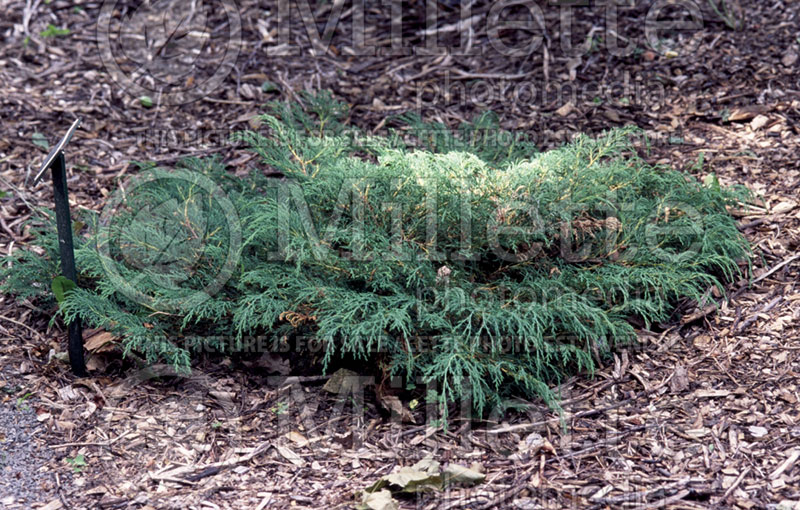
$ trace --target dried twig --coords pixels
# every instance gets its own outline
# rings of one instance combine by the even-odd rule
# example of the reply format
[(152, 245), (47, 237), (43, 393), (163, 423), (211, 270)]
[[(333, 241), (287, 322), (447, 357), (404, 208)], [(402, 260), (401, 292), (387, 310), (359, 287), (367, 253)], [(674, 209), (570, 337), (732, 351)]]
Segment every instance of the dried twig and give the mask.
[(739, 486), (747, 474), (751, 471), (751, 467), (748, 467), (742, 471), (734, 482), (716, 502), (714, 506), (718, 505), (726, 500), (726, 498), (732, 494), (735, 489)]
[(758, 318), (759, 314), (769, 311), (773, 308), (784, 299), (783, 296), (778, 296), (764, 306), (752, 315), (739, 326), (737, 333), (740, 333), (750, 325), (755, 322)]
[(797, 259), (800, 258), (800, 253), (787, 259), (776, 265), (768, 271), (757, 278), (756, 278), (750, 282), (751, 285), (761, 281), (768, 277), (779, 270), (783, 267)]

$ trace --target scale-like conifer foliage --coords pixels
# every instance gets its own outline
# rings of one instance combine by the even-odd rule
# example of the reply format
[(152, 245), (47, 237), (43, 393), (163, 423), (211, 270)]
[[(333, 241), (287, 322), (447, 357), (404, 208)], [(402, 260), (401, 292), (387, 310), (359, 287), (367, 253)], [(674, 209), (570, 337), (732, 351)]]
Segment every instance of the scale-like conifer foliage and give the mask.
[[(646, 164), (634, 150), (635, 129), (614, 130), (596, 139), (581, 136), (561, 149), (538, 154), (531, 144), (499, 129), (491, 114), (454, 133), (411, 117), (401, 119), (412, 128), (387, 137), (369, 137), (340, 123), (347, 110), (324, 94), (306, 97), (306, 107), (275, 105), (263, 119), (267, 130), (236, 135), (261, 157), (258, 168), (246, 179), (232, 177), (216, 159), (188, 159), (171, 171), (146, 166), (111, 214), (88, 215), (86, 233), (78, 238), (77, 262), (81, 281), (59, 305), (62, 313), (119, 334), (127, 350), (182, 366), (190, 365), (192, 353), (202, 349), (229, 351), (244, 347), (253, 336), (265, 335), (277, 351), (297, 338), (314, 338), (323, 348), (325, 364), (338, 356), (370, 360), (378, 370), (430, 383), (442, 408), (461, 398), (470, 398), (480, 413), (509, 393), (542, 396), (553, 405), (556, 401), (548, 386), (568, 372), (592, 370), (597, 356), (635, 337), (631, 316), (650, 324), (668, 319), (678, 299), (701, 299), (708, 289), (734, 277), (750, 251), (725, 208), (746, 196), (742, 190), (723, 190), (716, 181), (704, 185), (679, 172)], [(27, 298), (46, 299), (58, 265), (54, 229), (44, 222), (38, 243), (45, 256), (21, 250), (4, 264), (5, 289)]]

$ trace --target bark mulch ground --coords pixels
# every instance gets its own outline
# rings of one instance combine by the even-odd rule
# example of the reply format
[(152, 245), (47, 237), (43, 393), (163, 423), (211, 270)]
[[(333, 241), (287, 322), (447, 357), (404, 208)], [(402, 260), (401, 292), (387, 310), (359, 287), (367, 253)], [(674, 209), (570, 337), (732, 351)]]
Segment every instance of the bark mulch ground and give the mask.
[[(131, 369), (114, 349), (92, 356), (92, 377), (74, 380), (63, 360), (65, 332), (60, 324), (48, 325), (49, 312), (3, 295), (0, 302), (0, 398), (3, 447), (0, 503), (9, 508), (341, 508), (353, 506), (355, 494), (399, 466), (410, 465), (428, 455), (485, 471), (485, 483), (401, 500), (401, 508), (774, 508), (781, 500), (800, 501), (800, 432), (798, 259), (800, 154), (800, 2), (744, 1), (727, 20), (699, 1), (700, 27), (679, 33), (665, 32), (651, 46), (644, 38), (649, 1), (618, 7), (618, 22), (604, 6), (558, 8), (540, 1), (543, 17), (528, 21), (544, 37), (534, 52), (504, 56), (497, 47), (522, 47), (531, 33), (492, 29), (493, 4), (440, 2), (435, 25), (425, 29), (425, 1), (402, 2), (403, 23), (392, 27), (390, 6), (366, 2), (361, 49), (352, 27), (360, 12), (346, 3), (329, 44), (310, 42), (308, 27), (321, 31), (342, 3), (320, 3), (300, 17), (304, 2), (291, 2), (293, 15), (282, 23), (276, 2), (234, 1), (241, 21), (241, 45), (221, 85), (197, 101), (179, 105), (167, 94), (151, 93), (152, 107), (118, 84), (106, 66), (98, 20), (110, 2), (0, 0), (0, 178), (0, 253), (9, 253), (32, 240), (25, 224), (33, 206), (53, 200), (47, 181), (32, 187), (32, 174), (45, 155), (44, 140), (53, 143), (78, 115), (84, 120), (69, 149), (71, 198), (76, 206), (98, 209), (119, 180), (136, 171), (130, 160), (155, 161), (167, 166), (185, 155), (219, 154), (234, 172), (244, 172), (256, 162), (241, 147), (223, 142), (229, 132), (255, 126), (253, 118), (267, 100), (303, 100), (301, 91), (327, 89), (352, 106), (351, 121), (369, 131), (383, 132), (391, 115), (412, 111), (453, 126), (486, 110), (496, 111), (504, 128), (527, 133), (544, 149), (558, 146), (577, 132), (596, 133), (614, 126), (636, 124), (652, 137), (648, 159), (704, 176), (714, 172), (724, 184), (744, 183), (761, 196), (749, 210), (735, 213), (756, 251), (752, 281), (734, 281), (718, 310), (681, 303), (672, 322), (639, 334), (639, 342), (592, 376), (575, 377), (561, 386), (565, 414), (561, 417), (534, 401), (523, 411), (472, 423), (456, 421), (446, 433), (426, 425), (423, 410), (414, 410), (417, 425), (388, 419), (368, 386), (363, 405), (352, 405), (323, 390), (324, 376), (270, 377), (277, 360), (267, 357), (246, 367), (219, 360), (202, 360), (191, 377), (158, 377)], [(202, 54), (196, 62), (149, 63), (152, 74), (177, 74), (182, 85), (192, 85), (185, 69), (206, 70)], [(222, 8), (205, 19), (214, 37), (235, 29)], [(118, 1), (111, 22), (130, 14), (128, 26), (137, 27), (134, 2)], [(128, 34), (132, 60), (145, 36), (133, 30)], [(426, 45), (433, 32), (447, 52)], [(24, 487), (7, 482), (14, 477), (32, 481)], [(30, 452), (28, 465), (19, 464), (19, 452)], [(503, 16), (529, 16), (510, 7)]]

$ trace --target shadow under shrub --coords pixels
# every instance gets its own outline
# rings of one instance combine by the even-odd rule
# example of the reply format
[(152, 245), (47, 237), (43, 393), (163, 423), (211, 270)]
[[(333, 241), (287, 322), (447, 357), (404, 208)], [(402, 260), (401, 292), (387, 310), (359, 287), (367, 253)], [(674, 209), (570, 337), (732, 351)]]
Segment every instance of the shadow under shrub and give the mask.
[[(170, 171), (143, 165), (141, 175), (111, 200), (103, 213), (87, 215), (88, 232), (76, 239), (80, 283), (60, 305), (61, 312), (120, 335), (126, 350), (186, 368), (194, 352), (206, 349), (228, 352), (240, 349), (255, 335), (269, 340), (262, 346), (282, 352), (288, 339), (305, 336), (320, 342), (326, 364), (339, 355), (368, 360), (382, 372), (432, 384), (443, 413), (457, 399), (470, 398), (479, 413), (509, 394), (538, 395), (557, 406), (549, 385), (568, 372), (593, 369), (596, 357), (635, 337), (631, 316), (650, 323), (666, 320), (680, 298), (700, 300), (709, 287), (731, 279), (749, 256), (749, 247), (725, 209), (747, 195), (743, 189), (724, 190), (715, 182), (704, 185), (679, 172), (647, 165), (634, 151), (635, 129), (614, 130), (595, 140), (581, 136), (564, 148), (540, 154), (528, 143), (511, 138), (509, 146), (490, 146), (477, 130), (502, 134), (489, 114), (454, 135), (411, 118), (415, 145), (459, 149), (440, 153), (411, 148), (405, 130), (388, 137), (369, 137), (339, 123), (347, 110), (324, 94), (306, 97), (307, 107), (272, 105), (271, 114), (262, 117), (266, 130), (236, 135), (261, 157), (261, 165), (245, 180), (230, 176), (216, 159), (188, 159)], [(5, 262), (4, 288), (21, 296), (48, 299), (49, 282), (58, 272), (54, 229), (46, 225), (38, 242), (46, 256), (22, 250)]]

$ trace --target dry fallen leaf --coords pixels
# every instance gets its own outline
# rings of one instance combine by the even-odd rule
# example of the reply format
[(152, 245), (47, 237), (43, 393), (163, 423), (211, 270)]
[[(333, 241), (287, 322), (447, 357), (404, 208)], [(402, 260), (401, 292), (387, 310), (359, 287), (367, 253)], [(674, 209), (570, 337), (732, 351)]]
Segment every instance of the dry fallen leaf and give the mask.
[(84, 335), (84, 346), (86, 350), (91, 351), (104, 352), (113, 349), (113, 344), (118, 338), (106, 331), (102, 330), (96, 330), (90, 335)]
[(626, 351), (623, 351), (621, 360), (615, 353), (614, 356), (614, 368), (612, 372), (612, 376), (617, 380), (619, 380), (624, 376), (627, 371), (629, 363), (628, 355)]
[(60, 500), (61, 499), (54, 499), (45, 505), (41, 507), (40, 506), (40, 510), (57, 510), (64, 507), (63, 506)]
[(615, 110), (611, 109), (605, 109), (603, 112), (604, 116), (608, 119), (613, 122), (621, 122), (621, 119), (619, 115)]
[(769, 122), (769, 118), (764, 115), (759, 114), (751, 121), (750, 126), (752, 130), (756, 131), (763, 127)]
[(683, 365), (679, 364), (674, 367), (673, 375), (670, 381), (670, 387), (672, 392), (676, 393), (681, 392), (685, 390), (689, 387), (689, 381), (687, 369)]
[(76, 391), (72, 385), (68, 385), (57, 389), (57, 393), (62, 401), (68, 402), (77, 399), (82, 395)]
[(390, 491), (386, 489), (383, 489), (376, 492), (366, 493), (365, 494), (362, 500), (362, 504), (367, 508), (373, 510), (398, 510), (399, 508), (397, 502), (393, 499)]
[(412, 493), (441, 488), (442, 484), (441, 476), (438, 472), (430, 473), (416, 469), (413, 467), (404, 466), (394, 472), (382, 478), (391, 485), (399, 488), (404, 492)]
[(759, 114), (768, 110), (762, 105), (751, 105), (732, 109), (727, 118), (728, 122), (734, 122), (750, 120), (757, 116)]
[(471, 486), (483, 482), (485, 478), (485, 474), (469, 468), (456, 464), (450, 464), (443, 470), (442, 475), (446, 484), (455, 483)]
[(305, 465), (306, 461), (299, 456), (299, 455), (288, 448), (283, 446), (275, 446), (275, 447), (279, 454), (294, 465), (298, 467), (302, 467)]
[(556, 451), (552, 444), (538, 432), (533, 432), (528, 435), (517, 444), (518, 451), (510, 456), (509, 459), (514, 460), (526, 460), (532, 457), (542, 450), (556, 455)]
[(342, 368), (333, 373), (330, 379), (325, 384), (322, 389), (330, 393), (339, 394), (358, 393), (363, 385), (364, 383), (363, 378), (359, 377), (356, 373), (350, 370)]
[(74, 422), (70, 421), (59, 420), (55, 420), (55, 425), (61, 430), (69, 431), (73, 430), (77, 428), (77, 426)]
[(556, 114), (562, 117), (566, 116), (573, 111), (573, 106), (571, 102), (567, 102), (555, 111)]
[(291, 369), (289, 360), (278, 354), (270, 352), (266, 352), (254, 362), (247, 362), (245, 366), (252, 367), (256, 367), (264, 369), (269, 373), (283, 375), (289, 375)]
[(303, 436), (300, 432), (293, 430), (285, 434), (285, 437), (300, 446), (305, 446), (309, 442), (307, 438)]
[(393, 416), (399, 416), (402, 421), (408, 423), (416, 423), (414, 416), (411, 414), (410, 410), (405, 407), (397, 396), (384, 394), (379, 391), (378, 394), (378, 399), (381, 406), (390, 411)]
[(772, 207), (771, 210), (772, 214), (783, 214), (791, 211), (797, 206), (797, 202), (790, 200), (786, 200), (788, 201), (783, 201)]

